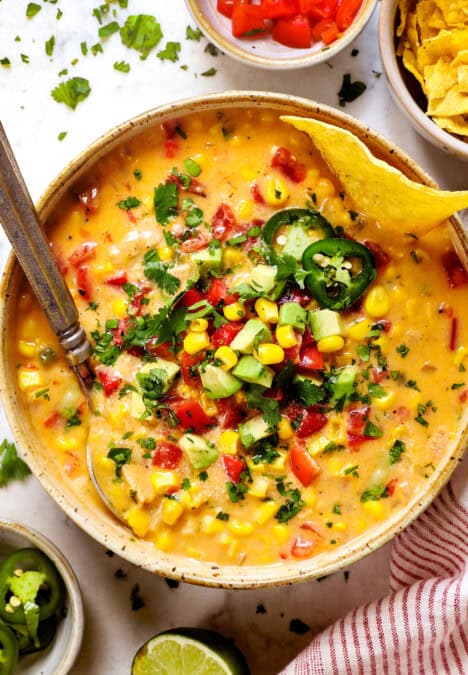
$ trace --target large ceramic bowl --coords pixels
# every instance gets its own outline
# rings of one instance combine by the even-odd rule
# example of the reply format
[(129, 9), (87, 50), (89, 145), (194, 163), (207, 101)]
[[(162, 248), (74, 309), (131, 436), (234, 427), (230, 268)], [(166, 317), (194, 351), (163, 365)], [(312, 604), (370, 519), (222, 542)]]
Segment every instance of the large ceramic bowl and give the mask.
[(407, 73), (400, 63), (396, 55), (395, 31), (397, 10), (400, 0), (382, 0), (379, 19), (379, 39), (381, 58), (394, 100), (418, 132), (429, 141), (442, 150), (463, 160), (468, 162), (468, 143), (453, 135), (436, 125), (417, 101), (417, 97), (421, 99), (422, 93), (416, 94), (417, 91), (421, 92), (419, 85), (411, 74)]
[[(406, 526), (426, 507), (448, 479), (462, 453), (467, 434), (460, 433), (420, 492), (389, 519), (335, 551), (321, 554), (308, 560), (287, 561), (267, 566), (228, 566), (194, 560), (157, 550), (151, 542), (136, 539), (130, 530), (112, 516), (86, 486), (81, 485), (79, 490), (63, 479), (61, 468), (51, 460), (50, 450), (37, 435), (29, 421), (17, 390), (14, 359), (12, 354), (14, 317), (18, 306), (18, 294), (23, 276), (15, 259), (10, 257), (0, 291), (0, 332), (2, 343), (0, 367), (0, 394), (17, 443), (34, 473), (52, 497), (79, 526), (103, 545), (136, 565), (165, 576), (205, 585), (238, 588), (248, 588), (286, 584), (328, 574), (352, 563), (378, 548)], [(48, 189), (38, 205), (41, 220), (45, 221), (72, 184), (91, 168), (96, 161), (112, 149), (144, 130), (154, 128), (163, 122), (197, 111), (252, 107), (274, 109), (286, 114), (307, 116), (343, 127), (355, 133), (378, 156), (387, 160), (414, 180), (433, 186), (430, 178), (400, 150), (361, 123), (334, 109), (304, 99), (281, 95), (261, 93), (232, 92), (183, 101), (150, 111), (117, 127), (94, 143), (80, 156), (72, 162)], [(453, 235), (465, 248), (461, 224), (452, 218)]]
[(373, 13), (377, 0), (363, 0), (360, 8), (350, 27), (334, 42), (327, 46), (320, 42), (314, 44), (308, 49), (294, 49), (273, 41), (270, 35), (239, 39), (232, 36), (231, 29), (231, 20), (217, 12), (215, 0), (185, 0), (186, 4), (194, 19), (209, 40), (225, 53), (243, 63), (265, 69), (276, 70), (283, 70), (313, 66), (328, 60), (346, 48), (362, 32)]

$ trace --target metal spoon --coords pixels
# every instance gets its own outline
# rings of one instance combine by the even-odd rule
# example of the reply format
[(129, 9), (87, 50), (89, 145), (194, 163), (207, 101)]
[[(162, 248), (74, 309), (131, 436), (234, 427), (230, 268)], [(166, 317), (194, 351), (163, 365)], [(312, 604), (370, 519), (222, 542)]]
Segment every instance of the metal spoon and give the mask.
[[(76, 375), (92, 409), (90, 385), (94, 379), (94, 372), (89, 360), (91, 353), (91, 346), (84, 331), (79, 322), (78, 310), (57, 265), (48, 241), (40, 224), (38, 216), (3, 127), (0, 122), (0, 221), (18, 260), (72, 368)], [(122, 515), (115, 510), (99, 484), (95, 475), (90, 448), (87, 444), (87, 463), (90, 476), (101, 499), (112, 512), (122, 521)]]

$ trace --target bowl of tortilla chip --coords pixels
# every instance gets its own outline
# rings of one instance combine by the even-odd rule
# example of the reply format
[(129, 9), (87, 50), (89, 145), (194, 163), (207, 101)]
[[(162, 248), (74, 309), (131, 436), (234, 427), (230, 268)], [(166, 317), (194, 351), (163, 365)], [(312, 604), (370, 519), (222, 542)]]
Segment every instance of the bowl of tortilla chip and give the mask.
[(436, 146), (461, 159), (468, 160), (468, 5), (461, 0), (382, 0), (379, 24), (379, 39), (382, 61), (395, 101), (407, 115), (417, 131)]

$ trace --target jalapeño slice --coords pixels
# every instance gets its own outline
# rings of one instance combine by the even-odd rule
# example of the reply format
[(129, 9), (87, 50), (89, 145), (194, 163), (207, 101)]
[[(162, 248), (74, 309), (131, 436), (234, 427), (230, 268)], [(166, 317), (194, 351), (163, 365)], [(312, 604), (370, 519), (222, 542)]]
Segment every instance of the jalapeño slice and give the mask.
[(262, 238), (268, 245), (273, 246), (275, 242), (275, 235), (281, 227), (288, 227), (288, 232), (285, 238), (285, 244), (283, 252), (287, 253), (299, 260), (302, 256), (304, 249), (310, 244), (319, 239), (334, 237), (334, 230), (330, 224), (318, 211), (310, 209), (294, 208), (290, 208), (275, 213), (267, 222), (262, 231)]
[(369, 249), (355, 241), (343, 238), (327, 238), (313, 243), (304, 251), (302, 261), (304, 269), (309, 272), (305, 282), (311, 293), (321, 306), (337, 311), (344, 310), (348, 308), (361, 296), (376, 277), (376, 266), (374, 257)]
[(0, 675), (13, 675), (16, 667), (18, 656), (18, 645), (14, 633), (7, 625), (0, 621)]

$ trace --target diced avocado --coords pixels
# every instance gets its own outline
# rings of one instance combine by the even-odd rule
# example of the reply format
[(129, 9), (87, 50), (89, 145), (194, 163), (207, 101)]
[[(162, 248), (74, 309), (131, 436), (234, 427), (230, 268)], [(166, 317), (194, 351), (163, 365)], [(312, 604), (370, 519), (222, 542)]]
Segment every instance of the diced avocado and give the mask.
[(239, 431), (241, 443), (247, 448), (253, 445), (257, 442), (273, 434), (274, 432), (269, 426), (267, 422), (264, 419), (262, 415), (257, 415), (243, 424), (239, 425)]
[(328, 309), (323, 309), (310, 312), (310, 323), (314, 339), (318, 341), (326, 337), (334, 335), (338, 335), (342, 336), (344, 331), (342, 321), (340, 315), (335, 311)]
[(166, 393), (171, 386), (176, 376), (180, 372), (180, 367), (177, 363), (160, 358), (156, 358), (154, 361), (146, 363), (138, 370), (139, 374), (148, 374), (153, 370), (159, 370), (158, 375), (163, 382), (163, 388), (161, 393)]
[(216, 399), (226, 398), (236, 393), (242, 386), (242, 382), (232, 375), (219, 367), (211, 365), (207, 365), (204, 371), (200, 375), (204, 390), (209, 398)]
[(230, 345), (233, 350), (237, 350), (244, 354), (251, 354), (253, 351), (256, 338), (258, 338), (262, 341), (270, 341), (272, 338), (271, 334), (268, 328), (264, 323), (257, 319), (249, 319), (239, 333), (235, 336)]
[(275, 283), (275, 285), (268, 295), (268, 298), (274, 301), (278, 299), (282, 296), (287, 282), (284, 279), (283, 281), (279, 281)]
[(205, 275), (210, 271), (218, 271), (221, 269), (222, 261), (222, 251), (221, 247), (215, 248), (209, 247), (191, 254), (192, 260), (197, 263), (201, 275)]
[(302, 332), (306, 329), (305, 328), (307, 317), (307, 312), (298, 302), (289, 302), (281, 305), (279, 313), (279, 325), (290, 325)]
[(198, 469), (205, 469), (215, 462), (219, 456), (219, 451), (202, 437), (194, 434), (184, 434), (179, 441), (179, 446), (187, 457), (193, 468)]
[(349, 365), (336, 370), (329, 381), (333, 392), (332, 405), (344, 397), (353, 393), (357, 371), (357, 367), (354, 365)]
[(273, 288), (276, 282), (277, 267), (259, 264), (252, 268), (250, 275), (251, 275), (250, 284), (255, 290), (267, 293)]
[(271, 387), (274, 375), (274, 371), (263, 364), (252, 356), (247, 355), (242, 357), (232, 372), (232, 374), (245, 382), (256, 384), (266, 387)]
[(302, 256), (305, 250), (314, 241), (308, 235), (305, 229), (299, 225), (291, 226), (288, 231), (287, 240), (282, 252), (293, 257), (297, 260), (302, 260)]
[(136, 391), (132, 391), (130, 401), (130, 409), (129, 411), (131, 416), (136, 419), (140, 419), (146, 412), (146, 407), (144, 403), (141, 395)]

